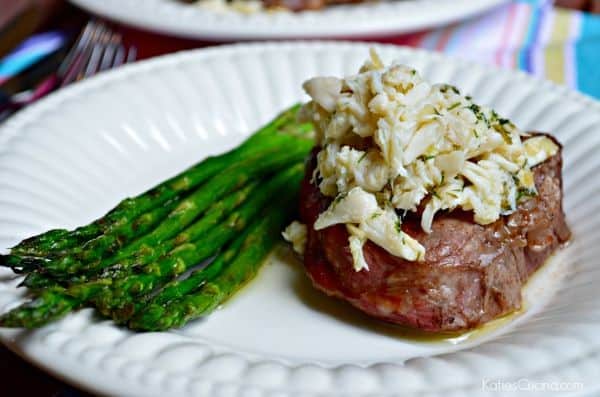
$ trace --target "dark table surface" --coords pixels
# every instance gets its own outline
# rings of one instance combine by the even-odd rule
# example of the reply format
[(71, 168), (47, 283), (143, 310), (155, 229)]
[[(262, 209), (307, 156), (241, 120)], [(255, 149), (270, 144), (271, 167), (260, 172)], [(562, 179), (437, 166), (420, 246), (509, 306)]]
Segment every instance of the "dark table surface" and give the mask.
[(8, 397), (19, 396), (46, 397), (89, 397), (87, 393), (75, 389), (56, 379), (28, 363), (6, 348), (0, 345), (0, 373), (2, 373), (2, 386), (0, 395)]

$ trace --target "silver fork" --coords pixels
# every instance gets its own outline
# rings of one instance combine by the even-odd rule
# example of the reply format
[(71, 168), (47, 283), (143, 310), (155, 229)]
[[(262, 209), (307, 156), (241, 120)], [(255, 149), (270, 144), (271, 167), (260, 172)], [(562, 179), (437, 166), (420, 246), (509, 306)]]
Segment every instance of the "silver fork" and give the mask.
[(133, 62), (137, 56), (137, 50), (134, 46), (126, 47), (122, 44), (122, 39), (121, 35), (113, 31), (105, 24), (99, 21), (91, 20), (86, 26), (78, 38), (74, 46), (67, 55), (63, 63), (59, 68), (57, 73), (61, 87), (92, 76), (100, 72), (117, 67), (125, 63)]
[(45, 96), (54, 90), (95, 75), (102, 72), (136, 60), (138, 50), (133, 46), (127, 47), (123, 45), (121, 35), (113, 31), (103, 22), (91, 20), (86, 25), (78, 37), (75, 43), (66, 56), (55, 73), (46, 79), (32, 90), (18, 93), (12, 97), (9, 106), (5, 109), (0, 109), (0, 121), (5, 119), (21, 108), (32, 103)]

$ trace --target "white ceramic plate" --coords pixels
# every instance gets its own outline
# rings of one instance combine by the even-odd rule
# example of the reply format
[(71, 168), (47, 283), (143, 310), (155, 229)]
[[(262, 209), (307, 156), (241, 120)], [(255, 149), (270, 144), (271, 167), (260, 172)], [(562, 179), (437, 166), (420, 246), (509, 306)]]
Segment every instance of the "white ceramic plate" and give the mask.
[(311, 11), (299, 13), (282, 12), (270, 13), (261, 12), (248, 15), (235, 12), (217, 12), (195, 6), (186, 5), (172, 0), (70, 0), (75, 4), (91, 12), (135, 26), (168, 34), (200, 39), (227, 40), (344, 37), (362, 37), (414, 31), (442, 25), (478, 14), (502, 3), (507, 0), (383, 0), (378, 3), (335, 6), (319, 11)]
[[(420, 395), (433, 396), (530, 395), (522, 391), (489, 392), (490, 388), (511, 388), (490, 382), (528, 380), (529, 389), (554, 382), (581, 382), (562, 385), (590, 395), (599, 390), (600, 356), (600, 283), (598, 234), (600, 229), (600, 156), (600, 104), (568, 90), (521, 74), (470, 64), (411, 49), (385, 46), (379, 48), (384, 59), (396, 58), (419, 69), (434, 82), (452, 82), (481, 102), (493, 106), (525, 128), (553, 132), (564, 145), (565, 210), (574, 233), (574, 242), (550, 262), (527, 288), (527, 311), (521, 316), (475, 338), (433, 343), (401, 338), (389, 329), (367, 321), (350, 308), (311, 289), (298, 264), (284, 247), (273, 256), (254, 282), (216, 314), (174, 332), (134, 334), (96, 317), (87, 309), (37, 331), (0, 330), (1, 339), (16, 352), (53, 373), (89, 389), (107, 394), (145, 396), (241, 396)], [(98, 217), (125, 196), (142, 191), (204, 157), (237, 145), (247, 133), (302, 97), (300, 82), (313, 75), (344, 75), (354, 72), (368, 55), (368, 45), (340, 43), (270, 43), (222, 47), (179, 54), (128, 66), (63, 90), (15, 116), (0, 129), (0, 248), (9, 247), (23, 238), (54, 227), (73, 227)], [(18, 280), (4, 268), (0, 273), (0, 313), (18, 305), (22, 291), (15, 289)]]

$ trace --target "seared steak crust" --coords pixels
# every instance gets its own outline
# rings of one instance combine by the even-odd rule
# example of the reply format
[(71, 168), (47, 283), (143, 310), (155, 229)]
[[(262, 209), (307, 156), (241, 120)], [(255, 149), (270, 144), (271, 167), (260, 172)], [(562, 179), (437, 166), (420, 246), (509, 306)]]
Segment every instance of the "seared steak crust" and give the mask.
[(416, 216), (409, 216), (403, 220), (403, 230), (418, 240), (427, 249), (424, 262), (410, 262), (394, 256), (370, 241), (364, 245), (364, 254), (370, 269), (356, 272), (353, 267), (346, 229), (343, 225), (336, 225), (317, 232), (312, 227), (320, 212), (327, 208), (329, 201), (310, 180), (316, 163), (314, 155), (308, 165), (301, 193), (301, 218), (309, 229), (304, 261), (306, 271), (315, 286), (329, 295), (341, 298), (370, 315), (383, 320), (432, 332), (466, 330), (518, 309), (521, 305), (521, 288), (527, 280), (559, 246), (569, 239), (570, 233), (562, 207), (561, 152), (533, 169), (539, 195), (520, 204), (516, 212), (484, 227), (475, 223), (470, 212), (456, 211), (438, 214), (434, 220), (431, 234), (424, 233)]

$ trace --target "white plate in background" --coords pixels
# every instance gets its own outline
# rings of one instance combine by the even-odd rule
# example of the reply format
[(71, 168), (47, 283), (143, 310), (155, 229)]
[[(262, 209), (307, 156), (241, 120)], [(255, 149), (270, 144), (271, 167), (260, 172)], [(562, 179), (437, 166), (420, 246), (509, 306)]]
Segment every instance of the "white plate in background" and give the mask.
[(237, 12), (220, 12), (171, 0), (70, 0), (75, 4), (90, 12), (134, 26), (167, 34), (191, 38), (223, 41), (261, 39), (348, 37), (368, 37), (411, 32), (443, 25), (473, 16), (506, 2), (508, 0), (384, 0), (377, 2), (332, 6), (316, 11), (307, 11), (298, 13), (284, 12), (259, 12), (252, 14), (244, 14)]

